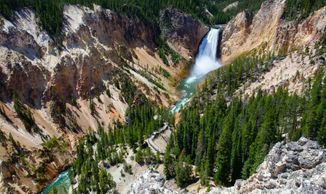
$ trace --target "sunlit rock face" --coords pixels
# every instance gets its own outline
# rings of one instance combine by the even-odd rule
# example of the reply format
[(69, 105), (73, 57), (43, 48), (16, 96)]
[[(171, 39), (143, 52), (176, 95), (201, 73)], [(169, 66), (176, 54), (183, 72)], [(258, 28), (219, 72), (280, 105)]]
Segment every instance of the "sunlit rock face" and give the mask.
[(160, 174), (159, 172), (152, 170), (148, 170), (139, 177), (136, 182), (132, 184), (131, 189), (129, 192), (129, 194), (140, 194), (138, 193), (146, 194), (150, 194), (154, 193), (161, 194), (175, 194), (179, 193), (177, 192), (165, 187), (164, 184), (165, 180), (164, 179)]
[[(11, 19), (0, 16), (0, 106), (7, 118), (0, 115), (1, 130), (8, 137), (11, 133), (13, 138), (21, 146), (26, 148), (26, 157), (36, 158), (35, 163), (36, 168), (43, 167), (44, 155), (35, 156), (34, 151), (42, 148), (42, 143), (55, 136), (60, 137), (69, 144), (67, 154), (52, 153), (47, 165), (43, 170), (46, 175), (43, 181), (36, 182), (32, 177), (17, 179), (6, 173), (2, 174), (6, 182), (16, 184), (27, 192), (38, 192), (74, 159), (72, 151), (78, 140), (91, 129), (96, 130), (100, 123), (106, 129), (116, 121), (124, 122), (128, 105), (122, 90), (123, 82), (133, 83), (138, 91), (157, 104), (168, 107), (178, 98), (173, 84), (182, 78), (178, 75), (186, 64), (186, 60), (181, 59), (177, 65), (172, 64), (171, 56), (167, 56), (169, 64), (164, 64), (157, 51), (157, 41), (163, 30), (159, 25), (146, 22), (136, 18), (130, 18), (124, 15), (96, 6), (87, 7), (76, 5), (65, 5), (63, 15), (64, 22), (59, 45), (39, 26), (40, 22), (35, 13), (28, 8), (17, 11)], [(194, 39), (198, 40), (198, 44), (203, 33), (195, 35), (189, 26), (205, 26), (190, 17), (178, 12), (178, 17), (188, 17), (187, 25), (181, 26), (169, 30), (177, 40), (183, 41), (175, 51), (188, 50), (190, 46), (195, 51)], [(36, 126), (40, 129), (38, 133), (33, 134), (27, 131), (23, 123), (17, 115), (13, 106), (13, 99), (14, 95), (30, 110)], [(28, 166), (20, 165), (5, 161), (8, 170), (21, 177), (28, 172)], [(0, 146), (0, 156), (4, 155), (6, 161), (12, 154), (12, 148), (8, 143), (5, 147)], [(176, 79), (169, 79), (159, 72), (160, 68)], [(165, 89), (158, 88), (149, 78), (159, 81)], [(181, 39), (187, 34), (191, 35), (190, 39)], [(90, 107), (90, 100), (93, 104), (93, 111)], [(149, 73), (146, 77), (142, 72)], [(183, 32), (176, 34), (176, 30)], [(61, 112), (63, 106), (66, 111)]]
[(258, 168), (256, 173), (246, 180), (238, 180), (232, 188), (214, 188), (209, 194), (222, 193), (276, 193), (325, 193), (326, 185), (326, 150), (315, 142), (302, 137), (298, 141), (285, 143), (283, 142), (277, 143), (270, 151), (263, 162)]
[(254, 16), (245, 11), (242, 12), (235, 16), (225, 27), (223, 33), (221, 49), (221, 59), (223, 64), (229, 63), (237, 57), (244, 53), (256, 48), (264, 49), (267, 52), (272, 52), (277, 53), (281, 50), (283, 52), (288, 52), (294, 49), (311, 44), (320, 39), (326, 28), (326, 6), (320, 9), (304, 20), (299, 22), (295, 21), (287, 21), (282, 18), (285, 5), (285, 0), (267, 0), (262, 3), (260, 10)]
[[(209, 28), (190, 16), (173, 9), (166, 9), (161, 12), (160, 25), (155, 26), (135, 18), (130, 18), (97, 6), (90, 8), (79, 6), (66, 5), (63, 13), (65, 23), (62, 34), (62, 44), (59, 48), (48, 34), (38, 25), (39, 21), (33, 11), (26, 9), (18, 11), (10, 21), (0, 16), (0, 107), (4, 112), (6, 117), (0, 114), (0, 128), (8, 137), (10, 133), (28, 161), (33, 161), (36, 169), (41, 169), (46, 176), (42, 182), (38, 182), (28, 175), (28, 166), (11, 159), (16, 145), (8, 140), (1, 141), (5, 146), (0, 145), (0, 154), (4, 159), (0, 166), (0, 194), (9, 186), (9, 192), (15, 193), (15, 188), (23, 189), (24, 193), (37, 193), (68, 165), (72, 163), (74, 155), (73, 148), (81, 137), (89, 132), (89, 128), (96, 129), (100, 122), (106, 129), (115, 121), (123, 121), (128, 105), (122, 94), (119, 81), (126, 80), (135, 84), (137, 88), (153, 101), (167, 107), (178, 97), (169, 90), (174, 87), (170, 81), (157, 73), (157, 69), (162, 68), (171, 74), (173, 78), (178, 77), (178, 67), (165, 65), (158, 55), (156, 41), (161, 33), (171, 47), (186, 59), (195, 58), (197, 50), (202, 38), (209, 32)], [(228, 63), (238, 56), (255, 48), (263, 47), (270, 51), (276, 51), (283, 48), (288, 50), (318, 41), (325, 30), (326, 23), (325, 6), (300, 23), (283, 21), (281, 17), (283, 12), (285, 0), (266, 0), (255, 17), (245, 12), (240, 13), (225, 26), (222, 39), (221, 52), (223, 63)], [(313, 145), (307, 140), (300, 140), (307, 143), (297, 145), (302, 151), (286, 147), (283, 143), (277, 145), (269, 157), (286, 162), (272, 165), (268, 162), (263, 164), (257, 174), (247, 181), (237, 183), (235, 187), (221, 191), (240, 193), (258, 190), (262, 188), (269, 189), (273, 192), (285, 188), (289, 191), (292, 186), (294, 192), (311, 193), (325, 188), (325, 171), (324, 150), (320, 156), (320, 147), (314, 149), (305, 145)], [(32, 134), (28, 132), (14, 110), (12, 98), (15, 94), (24, 105), (29, 107), (36, 124), (40, 130), (40, 134)], [(68, 144), (67, 153), (53, 152), (44, 154), (34, 154), (42, 148), (42, 143), (53, 136), (60, 137)], [(63, 119), (67, 126), (59, 125), (51, 113), (52, 102), (59, 99), (67, 109)], [(147, 69), (150, 75), (155, 75), (154, 79), (161, 80), (167, 91), (159, 89), (139, 72)], [(287, 157), (277, 152), (283, 153), (283, 148), (291, 156), (295, 153), (293, 162), (289, 162)], [(286, 59), (287, 69), (294, 69), (292, 63), (288, 63), (291, 59)], [(94, 104), (96, 115), (90, 109), (90, 99)], [(211, 64), (204, 57), (198, 64)], [(296, 69), (303, 70), (298, 57)], [(161, 179), (156, 173), (154, 177), (161, 185)], [(217, 67), (214, 67), (202, 72), (201, 75)], [(250, 185), (250, 180), (260, 186)], [(70, 127), (79, 129), (71, 132)], [(193, 77), (187, 82), (193, 82)], [(296, 160), (300, 156), (304, 159)], [(275, 78), (277, 83), (280, 78)], [(321, 158), (322, 162), (316, 162)]]

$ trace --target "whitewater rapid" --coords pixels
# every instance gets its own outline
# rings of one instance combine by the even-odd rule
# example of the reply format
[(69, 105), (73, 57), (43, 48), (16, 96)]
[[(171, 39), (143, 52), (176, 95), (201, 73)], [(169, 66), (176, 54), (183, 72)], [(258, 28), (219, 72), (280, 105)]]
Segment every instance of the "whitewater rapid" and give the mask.
[(204, 38), (203, 38), (199, 47), (198, 53), (195, 60), (195, 63), (192, 68), (188, 77), (184, 80), (180, 84), (179, 88), (183, 94), (180, 100), (171, 108), (171, 112), (174, 113), (179, 112), (186, 104), (195, 91), (196, 88), (199, 81), (205, 77), (208, 73), (221, 67), (220, 63), (218, 62), (217, 53), (218, 46), (219, 40), (220, 29), (212, 28), (211, 29)]

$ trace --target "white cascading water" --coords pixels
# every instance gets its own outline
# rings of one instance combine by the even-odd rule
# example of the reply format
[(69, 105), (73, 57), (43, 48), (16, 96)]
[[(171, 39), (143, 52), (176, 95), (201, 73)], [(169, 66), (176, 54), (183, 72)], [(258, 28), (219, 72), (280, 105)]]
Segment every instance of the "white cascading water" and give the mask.
[[(220, 65), (217, 60), (217, 56), (216, 56), (219, 37), (219, 29), (212, 28), (209, 32), (203, 39), (199, 47), (199, 51), (189, 77), (181, 83), (181, 88), (183, 93), (182, 97), (171, 110), (171, 113), (176, 113), (188, 102), (192, 95), (195, 90), (197, 84), (199, 80), (203, 78), (207, 73), (220, 67)], [(61, 188), (69, 188), (71, 184), (68, 173), (68, 171), (65, 171), (59, 175), (58, 178), (42, 191), (42, 194), (49, 193), (54, 187)]]
[(188, 78), (184, 82), (182, 88), (183, 96), (175, 105), (171, 110), (172, 113), (178, 112), (189, 100), (193, 93), (197, 83), (200, 80), (208, 73), (220, 67), (221, 66), (217, 60), (217, 51), (219, 38), (219, 34), (220, 30), (218, 29), (212, 28), (208, 33), (203, 39), (199, 47), (199, 50), (196, 58), (195, 63)]
[(198, 54), (196, 58), (195, 64), (191, 72), (190, 77), (195, 77), (199, 78), (205, 75), (211, 71), (216, 69), (220, 67), (220, 65), (217, 60), (217, 49), (219, 38), (219, 29), (214, 29), (213, 27), (202, 41), (200, 47), (199, 45), (199, 50)]

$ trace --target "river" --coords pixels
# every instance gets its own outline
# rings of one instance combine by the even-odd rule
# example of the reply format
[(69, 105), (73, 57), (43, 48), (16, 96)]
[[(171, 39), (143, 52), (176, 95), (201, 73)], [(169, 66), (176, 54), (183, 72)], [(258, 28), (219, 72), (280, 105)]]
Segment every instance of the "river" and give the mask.
[[(190, 75), (185, 79), (181, 81), (177, 89), (182, 92), (182, 96), (171, 109), (171, 113), (175, 113), (180, 111), (187, 103), (196, 90), (198, 83), (210, 72), (222, 66), (217, 62), (217, 50), (219, 38), (220, 30), (218, 29), (212, 28), (202, 40), (199, 49), (195, 62), (190, 72)], [(42, 191), (42, 194), (47, 194), (52, 192), (56, 188), (59, 194), (63, 194), (68, 193), (69, 189), (71, 186), (71, 182), (67, 171), (63, 171), (65, 172), (60, 173), (58, 177), (49, 185)]]
[(46, 194), (51, 193), (56, 189), (58, 194), (64, 194), (68, 193), (69, 189), (71, 185), (71, 183), (69, 175), (67, 170), (62, 172), (61, 172), (57, 178), (49, 185), (42, 191), (42, 194)]

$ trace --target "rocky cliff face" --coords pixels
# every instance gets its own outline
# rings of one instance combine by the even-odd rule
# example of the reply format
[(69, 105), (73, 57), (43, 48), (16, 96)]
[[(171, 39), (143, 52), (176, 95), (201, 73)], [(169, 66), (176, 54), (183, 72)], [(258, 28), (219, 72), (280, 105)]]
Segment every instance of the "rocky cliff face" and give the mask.
[(245, 97), (249, 97), (253, 95), (255, 91), (260, 90), (269, 93), (273, 93), (279, 88), (286, 88), (290, 94), (304, 95), (304, 93), (309, 88), (309, 84), (308, 80), (313, 79), (316, 74), (319, 70), (325, 69), (325, 62), (326, 54), (320, 51), (324, 49), (319, 49), (319, 45), (311, 45), (306, 47), (305, 47), (304, 51), (300, 50), (295, 51), (284, 57), (281, 57), (270, 62), (270, 69), (260, 75), (258, 75), (254, 81), (248, 81), (242, 84), (235, 93), (235, 95)]
[(204, 25), (198, 21), (197, 21), (189, 15), (185, 15), (177, 10), (173, 9), (166, 9), (161, 12), (160, 20), (160, 24), (162, 31), (162, 35), (166, 38), (169, 45), (180, 53), (183, 57), (187, 58), (196, 54), (198, 47), (202, 38), (210, 29)]
[(257, 170), (257, 172), (248, 179), (244, 181), (240, 180), (236, 182), (234, 186), (230, 188), (214, 188), (210, 193), (280, 193), (325, 193), (326, 187), (326, 150), (319, 146), (316, 142), (303, 138), (302, 138), (296, 142), (291, 142), (287, 143), (283, 142), (277, 143), (271, 150)]
[[(97, 6), (90, 8), (79, 6), (66, 5), (64, 9), (64, 27), (61, 39), (63, 44), (59, 45), (45, 32), (38, 26), (39, 22), (33, 11), (27, 9), (19, 10), (10, 21), (0, 16), (0, 127), (1, 131), (0, 160), (4, 160), (2, 171), (12, 172), (3, 174), (4, 181), (11, 191), (26, 193), (37, 192), (61, 170), (71, 162), (74, 154), (72, 150), (77, 140), (87, 132), (89, 128), (96, 129), (100, 123), (105, 129), (117, 120), (124, 121), (125, 112), (128, 106), (128, 100), (137, 99), (137, 94), (142, 93), (161, 106), (168, 107), (177, 97), (174, 87), (174, 83), (181, 79), (180, 73), (187, 61), (182, 60), (177, 64), (164, 64), (157, 52), (156, 41), (160, 34), (160, 26), (150, 24), (136, 18), (132, 19)], [(187, 18), (187, 26), (181, 26), (182, 22), (177, 28), (169, 29), (178, 44), (176, 51), (188, 59), (197, 46), (193, 43), (193, 39), (200, 40), (202, 34), (193, 33), (189, 26), (193, 26), (199, 29), (205, 29), (204, 25), (180, 13), (173, 12), (169, 15), (174, 18), (182, 17)], [(64, 152), (59, 148), (44, 149), (43, 144), (54, 137), (59, 137), (60, 144), (68, 144)], [(126, 85), (133, 85), (136, 91), (125, 91)], [(19, 114), (15, 108), (17, 101), (23, 113)], [(37, 171), (44, 172), (42, 177)], [(184, 50), (191, 50), (184, 55)], [(29, 178), (26, 174), (33, 174)], [(25, 157), (20, 157), (23, 152)], [(33, 125), (30, 128), (28, 122)]]
[(244, 11), (235, 16), (224, 28), (221, 47), (222, 49), (222, 62), (225, 64), (229, 63), (238, 56), (251, 50), (257, 48), (261, 48), (268, 52), (272, 52), (276, 53), (281, 52), (288, 52), (303, 46), (311, 44), (320, 38), (324, 34), (326, 27), (326, 9), (325, 7), (315, 12), (309, 17), (303, 21), (285, 21), (282, 17), (286, 0), (268, 0), (263, 2), (259, 11), (253, 16)]
[[(165, 9), (161, 13), (159, 26), (152, 25), (136, 18), (132, 19), (97, 6), (90, 8), (66, 5), (64, 11), (65, 24), (62, 35), (62, 43), (59, 47), (47, 33), (40, 28), (38, 19), (30, 9), (20, 10), (10, 21), (0, 16), (0, 164), (0, 193), (8, 186), (9, 192), (28, 193), (38, 192), (52, 179), (71, 162), (74, 156), (73, 149), (78, 139), (87, 133), (89, 128), (96, 129), (100, 123), (105, 129), (115, 121), (123, 121), (129, 98), (137, 98), (137, 94), (142, 93), (158, 104), (167, 107), (176, 99), (174, 84), (179, 79), (184, 60), (175, 66), (169, 59), (170, 66), (165, 65), (157, 51), (156, 41), (161, 33), (171, 48), (187, 59), (195, 55), (199, 42), (209, 29), (198, 21), (173, 9)], [(325, 53), (318, 54), (313, 45), (324, 35), (326, 23), (326, 8), (317, 11), (302, 22), (289, 22), (282, 19), (285, 0), (266, 0), (255, 17), (246, 12), (240, 13), (225, 26), (222, 39), (221, 52), (223, 63), (228, 63), (241, 54), (261, 48), (267, 52), (288, 52), (297, 48), (306, 46), (313, 57), (314, 63), (307, 55), (300, 53), (304, 49), (276, 62), (271, 71), (257, 78), (255, 83), (244, 83), (237, 92), (251, 95), (253, 91), (259, 88), (266, 89), (292, 84), (291, 91), (298, 92), (303, 85), (325, 61)], [(325, 152), (313, 142), (302, 139), (298, 143), (286, 144), (277, 144), (257, 173), (247, 181), (238, 182), (236, 186), (229, 189), (217, 189), (218, 192), (258, 192), (269, 189), (273, 192), (294, 186), (294, 192), (313, 192), (325, 189), (325, 178), (321, 173), (325, 173)], [(123, 87), (132, 83), (136, 89), (130, 97)], [(23, 114), (16, 111), (13, 99), (17, 100), (20, 110), (24, 110)], [(295, 181), (299, 178), (307, 177), (307, 183), (300, 179), (298, 185)], [(166, 77), (162, 71), (167, 72), (172, 76)], [(161, 178), (155, 175), (154, 179), (158, 179), (162, 185)], [(45, 144), (51, 140), (51, 146)], [(287, 154), (293, 158), (288, 159)], [(282, 163), (277, 164), (276, 159)], [(146, 176), (145, 182), (150, 176)]]

